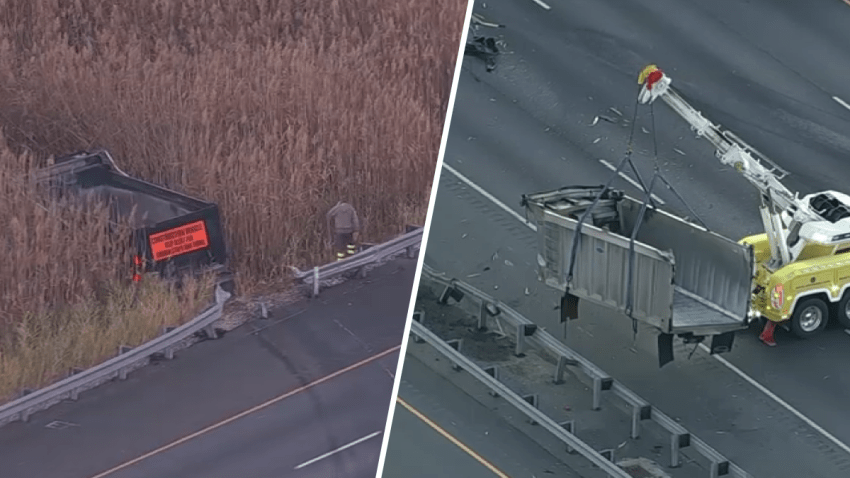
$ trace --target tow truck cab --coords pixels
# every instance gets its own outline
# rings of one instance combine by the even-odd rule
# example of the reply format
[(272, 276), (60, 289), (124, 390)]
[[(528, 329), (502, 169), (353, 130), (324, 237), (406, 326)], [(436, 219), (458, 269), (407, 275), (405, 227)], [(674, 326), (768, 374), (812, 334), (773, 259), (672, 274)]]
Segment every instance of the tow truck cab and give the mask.
[(850, 253), (850, 241), (833, 244), (808, 243), (795, 262), (773, 271), (768, 265), (770, 258), (770, 248), (767, 233), (744, 237), (739, 243), (752, 246), (756, 266), (753, 278), (750, 318), (754, 319), (761, 317), (771, 321), (787, 324), (789, 329), (798, 337), (807, 338), (821, 332), (832, 317), (837, 320), (845, 327), (850, 328)]

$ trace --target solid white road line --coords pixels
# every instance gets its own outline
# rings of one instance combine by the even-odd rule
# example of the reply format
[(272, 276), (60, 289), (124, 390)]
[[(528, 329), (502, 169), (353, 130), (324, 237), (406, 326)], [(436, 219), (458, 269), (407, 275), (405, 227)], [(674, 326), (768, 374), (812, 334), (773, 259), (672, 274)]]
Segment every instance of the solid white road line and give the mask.
[(547, 4), (540, 0), (535, 0), (533, 1), (546, 10), (550, 10), (551, 7)]
[[(644, 194), (643, 189), (639, 183), (621, 171), (618, 175), (631, 184)], [(599, 159), (600, 163), (607, 168), (615, 172), (617, 168), (615, 166), (603, 159)], [(666, 203), (652, 192), (651, 197), (661, 205)]]
[(371, 434), (370, 434), (322, 455), (305, 462), (295, 467), (296, 470), (303, 468), (335, 454), (345, 450), (358, 444), (368, 440), (382, 433), (382, 431), (377, 431)]
[[(731, 363), (718, 355), (711, 355), (718, 361), (781, 406), (799, 418), (816, 431), (840, 449), (850, 454), (850, 447), (827, 431), (809, 418), (779, 397), (774, 393)], [(515, 217), (528, 226), (534, 226), (531, 224), (527, 224), (521, 216), (496, 199), (482, 188), (447, 165), (443, 164), (447, 169), (454, 174), (462, 181), (491, 201), (496, 205)], [(703, 343), (699, 346), (706, 352), (710, 351)]]
[(837, 102), (844, 107), (849, 110), (850, 110), (850, 104), (849, 104), (842, 99), (836, 96), (833, 96), (832, 99)]
[(514, 217), (525, 224), (534, 231), (536, 231), (536, 225), (527, 222), (525, 218), (513, 210), (473, 182), (449, 165), (444, 162), (443, 167), (453, 174), (471, 188)]
[[(850, 446), (841, 441), (789, 404), (783, 400), (767, 388), (749, 376), (724, 358), (718, 355), (712, 356), (743, 379), (803, 421), (838, 447), (850, 454)], [(710, 350), (705, 344), (699, 344), (700, 348), (708, 354)]]

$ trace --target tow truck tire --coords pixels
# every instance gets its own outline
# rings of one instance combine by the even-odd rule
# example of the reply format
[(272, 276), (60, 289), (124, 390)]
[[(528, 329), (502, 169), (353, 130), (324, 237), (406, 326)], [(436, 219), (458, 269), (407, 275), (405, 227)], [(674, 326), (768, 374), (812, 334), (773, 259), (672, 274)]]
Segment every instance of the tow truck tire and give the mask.
[(812, 297), (804, 299), (797, 304), (790, 321), (790, 325), (792, 333), (803, 340), (814, 336), (823, 331), (828, 322), (829, 315), (827, 306), (821, 299)]
[(850, 329), (850, 290), (844, 294), (842, 298), (839, 302), (837, 306), (836, 313), (836, 318), (839, 323), (842, 327), (846, 329)]

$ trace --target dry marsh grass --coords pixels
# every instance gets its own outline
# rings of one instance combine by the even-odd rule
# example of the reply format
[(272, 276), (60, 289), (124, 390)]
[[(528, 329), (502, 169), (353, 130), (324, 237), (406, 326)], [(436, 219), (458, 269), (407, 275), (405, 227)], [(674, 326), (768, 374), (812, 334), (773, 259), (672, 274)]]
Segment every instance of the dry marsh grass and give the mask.
[(137, 346), (157, 336), (167, 326), (172, 326), (197, 314), (208, 304), (214, 282), (210, 276), (195, 280), (189, 279), (178, 292), (163, 281), (146, 281), (135, 287), (115, 281), (104, 284), (98, 297), (87, 297), (68, 306), (56, 307), (41, 313), (24, 313), (0, 340), (0, 403), (11, 398), (23, 388), (42, 386), (67, 376), (72, 367), (85, 369), (115, 356), (119, 345)]
[[(127, 277), (129, 260), (116, 237), (105, 233), (105, 210), (52, 210), (19, 178), (46, 163), (48, 156), (94, 147), (109, 148), (121, 168), (132, 175), (219, 203), (233, 266), (243, 291), (285, 279), (290, 265), (307, 266), (328, 261), (324, 214), (339, 198), (353, 203), (365, 220), (364, 240), (381, 241), (400, 232), (405, 224), (424, 221), (466, 6), (463, 0), (438, 0), (431, 2), (364, 0), (305, 1), (139, 0), (104, 2), (92, 0), (8, 0), (0, 2), (0, 124), (7, 147), (0, 148), (0, 222), (11, 225), (0, 230), (3, 271), (0, 283), (0, 397), (11, 390), (42, 385), (52, 373), (93, 363), (71, 351), (88, 339), (69, 340), (64, 355), (51, 355), (45, 343), (22, 342), (20, 337), (45, 324), (83, 336), (83, 313), (110, 306), (110, 295), (96, 296), (95, 290), (124, 287), (111, 282)], [(101, 334), (103, 347), (93, 347), (93, 358), (126, 342), (159, 333), (156, 319), (144, 334), (117, 327), (115, 334)], [(110, 313), (100, 322), (89, 322), (87, 327), (110, 327)], [(33, 364), (31, 373), (18, 370), (28, 363), (54, 363), (54, 368)], [(51, 341), (60, 336), (41, 332), (28, 335)], [(126, 316), (137, 316), (138, 304), (127, 307)]]

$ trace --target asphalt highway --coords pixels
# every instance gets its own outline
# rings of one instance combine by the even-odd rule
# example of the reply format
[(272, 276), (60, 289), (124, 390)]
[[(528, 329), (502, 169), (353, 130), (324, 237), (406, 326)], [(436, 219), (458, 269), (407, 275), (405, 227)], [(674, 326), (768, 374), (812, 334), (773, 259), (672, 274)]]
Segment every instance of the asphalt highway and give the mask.
[(440, 375), (415, 354), (407, 352), (399, 389), (400, 403), (396, 404), (383, 471), (381, 478), (420, 478), (441, 477), (494, 478), (546, 476), (579, 477), (524, 434), (517, 431), (495, 413)]
[[(33, 416), (28, 424), (16, 423), (0, 429), (0, 475), (4, 478), (128, 478), (132, 477), (193, 478), (346, 476), (368, 478), (375, 477), (417, 260), (396, 259), (362, 278), (323, 291), (319, 297), (274, 310), (269, 320), (255, 319), (215, 341), (202, 342), (177, 354), (177, 359), (140, 369), (123, 382), (113, 382), (80, 395), (79, 402), (65, 403)], [(48, 424), (59, 421), (66, 424), (64, 428), (46, 428)]]
[[(637, 72), (654, 62), (673, 78), (673, 86), (708, 118), (737, 134), (790, 172), (784, 183), (801, 194), (824, 189), (846, 190), (850, 177), (843, 163), (850, 154), (850, 110), (834, 98), (850, 101), (850, 29), (850, 7), (841, 2), (678, 2), (670, 0), (633, 2), (577, 0), (547, 2), (549, 10), (532, 1), (493, 0), (475, 6), (486, 21), (506, 25), (502, 30), (484, 28), (481, 33), (498, 37), (505, 45), (494, 72), (486, 73), (482, 61), (468, 56), (464, 62), (453, 115), (425, 262), (491, 292), (544, 326), (557, 329), (556, 294), (536, 281), (534, 270), (536, 242), (531, 230), (450, 171), (450, 167), (518, 214), (520, 194), (578, 184), (605, 184), (612, 172), (600, 160), (616, 165), (625, 154), (629, 133), (637, 96)], [(778, 348), (766, 348), (757, 339), (757, 329), (738, 336), (733, 352), (724, 356), (740, 373), (699, 351), (688, 361), (689, 350), (677, 349), (677, 362), (659, 371), (651, 336), (643, 332), (633, 345), (630, 323), (601, 310), (585, 306), (582, 320), (569, 334), (569, 344), (756, 476), (850, 476), (850, 421), (844, 403), (850, 389), (843, 366), (850, 360), (850, 338), (836, 327), (817, 338), (802, 342), (783, 332), (777, 333)], [(707, 226), (733, 239), (761, 231), (756, 192), (747, 182), (717, 162), (709, 143), (694, 138), (686, 123), (660, 103), (653, 108), (660, 170)], [(638, 109), (633, 157), (646, 180), (654, 167), (652, 135), (643, 132), (654, 129), (648, 106)], [(657, 189), (667, 208), (688, 215), (671, 191)], [(637, 189), (620, 179), (615, 186), (637, 195)], [(615, 121), (590, 125), (601, 114)]]

